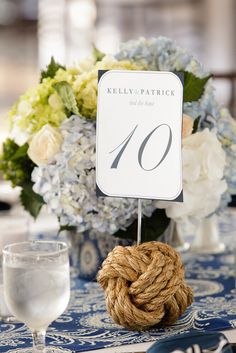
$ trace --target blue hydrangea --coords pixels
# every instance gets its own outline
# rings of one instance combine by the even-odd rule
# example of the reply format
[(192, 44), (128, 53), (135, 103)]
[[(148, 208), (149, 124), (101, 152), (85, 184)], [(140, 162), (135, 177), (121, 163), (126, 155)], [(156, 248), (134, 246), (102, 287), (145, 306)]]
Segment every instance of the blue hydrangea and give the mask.
[[(78, 116), (72, 116), (63, 122), (60, 128), (64, 141), (59, 152), (49, 164), (35, 168), (32, 174), (32, 179), (34, 183), (34, 191), (43, 196), (49, 210), (58, 216), (62, 225), (71, 225), (77, 227), (78, 232), (82, 232), (86, 230), (96, 230), (102, 233), (114, 233), (120, 229), (126, 229), (137, 217), (137, 200), (133, 199), (123, 198), (97, 197), (96, 192), (95, 161), (95, 144), (96, 140), (95, 127), (95, 123), (84, 119)], [(146, 199), (143, 203), (143, 214), (150, 217), (155, 209), (153, 201)]]

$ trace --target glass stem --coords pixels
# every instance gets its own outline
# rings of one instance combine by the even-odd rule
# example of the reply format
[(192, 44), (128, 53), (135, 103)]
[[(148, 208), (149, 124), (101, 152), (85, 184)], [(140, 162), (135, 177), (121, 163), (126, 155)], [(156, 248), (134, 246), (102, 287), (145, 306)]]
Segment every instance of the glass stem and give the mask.
[(45, 343), (46, 331), (44, 330), (40, 330), (38, 331), (34, 331), (32, 332), (33, 344), (33, 353), (42, 353), (46, 352), (46, 347)]

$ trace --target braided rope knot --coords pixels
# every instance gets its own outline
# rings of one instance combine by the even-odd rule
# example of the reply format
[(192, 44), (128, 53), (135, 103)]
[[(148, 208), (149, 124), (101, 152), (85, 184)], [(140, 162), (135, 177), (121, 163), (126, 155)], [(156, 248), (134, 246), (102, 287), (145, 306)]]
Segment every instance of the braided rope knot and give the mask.
[(153, 241), (134, 246), (130, 246), (126, 247), (118, 246), (113, 249), (103, 263), (101, 269), (98, 274), (97, 280), (105, 291), (106, 303), (107, 309), (115, 322), (127, 328), (142, 330), (157, 324), (163, 325), (172, 324), (177, 321), (179, 317), (193, 301), (193, 290), (185, 283), (183, 265), (179, 254), (173, 248), (166, 244)]

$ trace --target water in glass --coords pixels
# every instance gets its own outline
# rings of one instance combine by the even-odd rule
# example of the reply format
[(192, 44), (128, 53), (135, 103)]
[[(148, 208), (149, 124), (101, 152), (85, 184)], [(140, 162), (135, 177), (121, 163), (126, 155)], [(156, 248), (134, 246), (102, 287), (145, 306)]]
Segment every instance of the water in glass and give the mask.
[(68, 250), (66, 244), (59, 242), (24, 242), (6, 246), (3, 252), (3, 272), (5, 299), (10, 310), (15, 317), (26, 324), (33, 331), (34, 347), (35, 352), (44, 350), (45, 338), (45, 333), (49, 324), (63, 313), (68, 305), (70, 294), (70, 288)]

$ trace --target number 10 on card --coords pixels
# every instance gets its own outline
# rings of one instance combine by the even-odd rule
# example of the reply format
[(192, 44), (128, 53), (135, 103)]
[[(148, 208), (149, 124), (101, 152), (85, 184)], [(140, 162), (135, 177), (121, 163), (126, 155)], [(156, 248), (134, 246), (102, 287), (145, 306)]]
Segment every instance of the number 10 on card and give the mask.
[(105, 196), (172, 200), (176, 200), (182, 191), (181, 133), (182, 127), (182, 114), (183, 86), (180, 78), (172, 72), (136, 71), (114, 71), (101, 72), (98, 87), (97, 137), (96, 146), (96, 181), (99, 192)]

